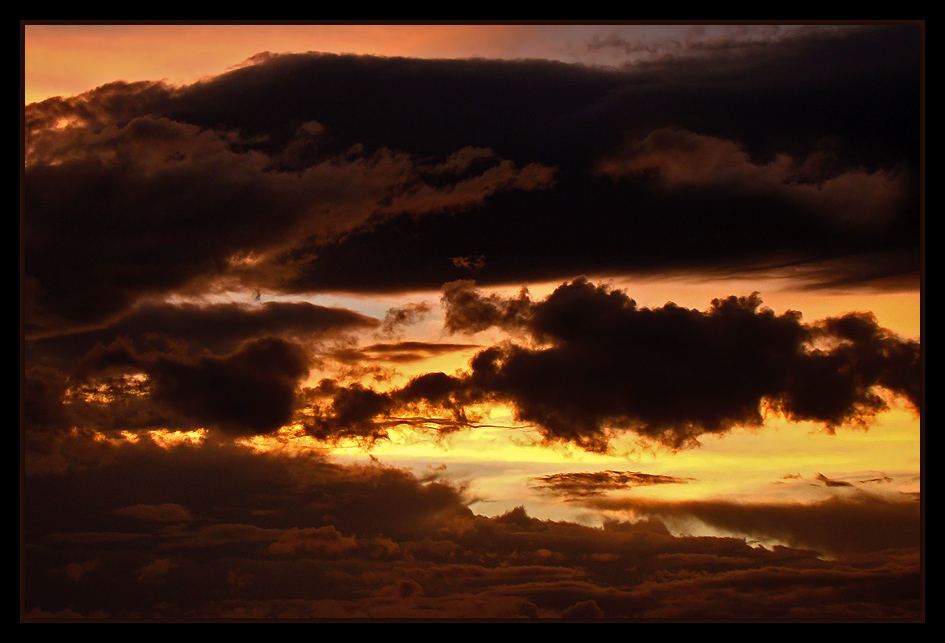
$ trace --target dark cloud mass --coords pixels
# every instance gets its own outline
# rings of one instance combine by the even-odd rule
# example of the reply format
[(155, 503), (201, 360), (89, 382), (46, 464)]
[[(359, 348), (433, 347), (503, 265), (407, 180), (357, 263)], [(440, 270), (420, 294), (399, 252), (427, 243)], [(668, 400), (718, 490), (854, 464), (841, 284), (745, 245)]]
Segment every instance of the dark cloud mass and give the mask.
[(709, 500), (666, 502), (630, 499), (591, 499), (586, 501), (612, 510), (621, 509), (640, 515), (668, 518), (693, 517), (713, 526), (758, 538), (779, 539), (796, 547), (810, 547), (836, 554), (882, 550), (917, 546), (920, 540), (921, 529), (919, 504), (912, 499), (900, 500), (859, 491), (850, 496), (836, 496), (816, 503), (743, 503)]
[[(369, 154), (354, 151), (342, 157), (320, 160), (297, 171), (282, 170), (264, 150), (246, 148), (237, 133), (201, 128), (162, 117), (139, 116), (127, 122), (112, 122), (100, 130), (88, 122), (66, 127), (29, 130), (25, 179), (29, 331), (96, 322), (122, 311), (139, 299), (206, 282), (279, 287), (292, 280), (309, 250), (297, 255), (299, 239), (314, 247), (352, 232), (370, 221), (407, 212), (414, 214), (469, 207), (499, 189), (542, 189), (553, 182), (551, 172), (534, 164), (520, 169), (500, 159), (477, 175), (449, 179), (443, 186), (424, 183), (422, 173), (435, 168), (406, 154), (385, 149)], [(28, 111), (43, 109), (33, 104)]]
[(878, 392), (881, 388), (908, 400), (917, 411), (921, 409), (919, 343), (898, 337), (879, 327), (871, 315), (853, 313), (811, 325), (802, 323), (800, 314), (792, 310), (777, 316), (755, 295), (714, 300), (708, 311), (689, 310), (671, 303), (659, 308), (640, 308), (626, 293), (580, 279), (563, 285), (541, 302), (532, 303), (525, 292), (514, 298), (480, 295), (468, 281), (445, 287), (446, 327), (455, 332), (475, 332), (492, 325), (527, 333), (536, 344), (505, 343), (479, 352), (471, 363), (472, 369), (464, 384), (480, 394), (512, 403), (520, 420), (538, 423), (550, 438), (571, 441), (591, 449), (604, 449), (614, 430), (630, 430), (677, 448), (692, 443), (702, 434), (725, 432), (738, 425), (760, 425), (766, 404), (792, 419), (819, 421), (831, 429), (849, 422), (864, 422), (888, 405)]
[(121, 337), (143, 351), (170, 351), (198, 353), (205, 350), (215, 354), (230, 352), (246, 339), (262, 336), (276, 336), (305, 343), (315, 343), (346, 331), (376, 328), (380, 323), (376, 320), (346, 309), (324, 307), (302, 302), (267, 302), (252, 306), (234, 303), (212, 304), (144, 304), (102, 327), (64, 335), (30, 338), (26, 347), (28, 359), (33, 363), (67, 368), (98, 344), (106, 345)]
[[(439, 372), (417, 376), (400, 388), (380, 391), (327, 378), (306, 393), (302, 411), (307, 430), (321, 439), (358, 436), (371, 440), (386, 436), (386, 427), (400, 423), (456, 429), (476, 424), (466, 410), (480, 403), (497, 402), (511, 405), (518, 421), (536, 425), (549, 441), (568, 441), (590, 451), (607, 451), (612, 439), (627, 432), (676, 449), (697, 446), (702, 435), (724, 433), (741, 426), (761, 426), (766, 412), (778, 413), (792, 421), (816, 421), (832, 432), (845, 425), (868, 426), (872, 418), (899, 397), (918, 414), (923, 409), (919, 342), (899, 337), (880, 326), (870, 314), (854, 313), (806, 325), (796, 310), (777, 315), (756, 294), (715, 300), (706, 312), (669, 304), (659, 308), (641, 308), (625, 292), (579, 279), (562, 285), (544, 300), (534, 303), (525, 289), (513, 298), (481, 294), (469, 280), (444, 287), (445, 327), (448, 331), (474, 333), (497, 325), (519, 338), (480, 350), (470, 359), (469, 370), (451, 375)], [(464, 345), (407, 343), (375, 345), (343, 352), (344, 359), (363, 360), (374, 354), (388, 360), (411, 361), (413, 352), (437, 353), (471, 347)]]
[(248, 341), (233, 353), (219, 357), (203, 355), (194, 359), (183, 359), (165, 355), (138, 355), (122, 345), (113, 345), (93, 354), (85, 368), (92, 370), (104, 369), (113, 365), (138, 369), (148, 375), (151, 391), (150, 397), (157, 405), (187, 418), (199, 426), (206, 424), (236, 434), (254, 435), (276, 431), (291, 420), (296, 406), (296, 392), (302, 380), (309, 372), (309, 358), (299, 345), (276, 338), (267, 337)]
[[(477, 351), (465, 372), (420, 374), (403, 386), (385, 391), (325, 377), (317, 387), (301, 389), (312, 367), (312, 354), (295, 341), (263, 335), (220, 355), (172, 350), (140, 350), (122, 338), (91, 349), (75, 367), (71, 382), (112, 386), (115, 393), (139, 390), (130, 403), (105, 405), (111, 422), (128, 421), (127, 428), (149, 426), (176, 414), (196, 426), (209, 425), (237, 435), (268, 434), (291, 422), (300, 422), (312, 436), (330, 441), (345, 437), (384, 438), (390, 425), (403, 424), (453, 430), (476, 425), (470, 410), (480, 403), (507, 403), (519, 421), (536, 425), (549, 441), (569, 441), (591, 451), (606, 451), (614, 437), (627, 432), (673, 448), (695, 447), (702, 435), (724, 433), (741, 426), (761, 426), (765, 412), (776, 412), (791, 420), (819, 422), (832, 432), (845, 425), (865, 426), (897, 396), (919, 413), (923, 406), (918, 342), (899, 337), (880, 327), (871, 315), (856, 312), (806, 325), (794, 310), (776, 316), (756, 295), (715, 300), (705, 312), (670, 304), (657, 308), (641, 308), (625, 292), (579, 279), (562, 285), (542, 301), (533, 302), (525, 289), (512, 298), (483, 294), (468, 280), (444, 287), (445, 328), (455, 333), (476, 332), (498, 325), (518, 338)], [(28, 371), (27, 419), (30, 426), (66, 425), (87, 413), (90, 402), (70, 394), (70, 379), (52, 368), (36, 366)], [(438, 354), (469, 349), (476, 345), (401, 342), (342, 349), (322, 354), (344, 363), (408, 362)], [(137, 372), (148, 377), (144, 382), (126, 379)]]
[(207, 283), (249, 284), (277, 291), (431, 289), (474, 272), (479, 283), (511, 283), (620, 270), (641, 272), (725, 266), (726, 270), (800, 264), (833, 266), (817, 276), (826, 283), (918, 274), (919, 28), (904, 26), (826, 30), (755, 48), (750, 56), (720, 50), (713, 55), (675, 58), (617, 71), (536, 61), (418, 60), (314, 54), (275, 55), (189, 86), (174, 88), (158, 83), (114, 83), (73, 98), (52, 99), (26, 107), (25, 236), (29, 331), (100, 322), (147, 296)]
[[(602, 529), (532, 518), (521, 507), (494, 518), (473, 515), (463, 490), (445, 481), (382, 466), (339, 466), (316, 456), (261, 455), (233, 446), (182, 446), (166, 449), (144, 440), (108, 447), (108, 456), (56, 475), (30, 476), (24, 489), (28, 550), (24, 605), (28, 618), (413, 618), (670, 618), (717, 619), (780, 618), (788, 611), (796, 618), (913, 619), (919, 611), (918, 552), (904, 532), (888, 538), (897, 527), (915, 527), (913, 510), (869, 504), (826, 503), (816, 520), (836, 513), (837, 535), (844, 528), (886, 524), (881, 534), (865, 532), (854, 554), (826, 559), (811, 549), (751, 546), (742, 538), (673, 536), (659, 518), (607, 522)], [(795, 530), (809, 523), (798, 512), (701, 506), (683, 503), (678, 510), (771, 533), (778, 517)], [(646, 505), (642, 510), (669, 515), (672, 506)]]

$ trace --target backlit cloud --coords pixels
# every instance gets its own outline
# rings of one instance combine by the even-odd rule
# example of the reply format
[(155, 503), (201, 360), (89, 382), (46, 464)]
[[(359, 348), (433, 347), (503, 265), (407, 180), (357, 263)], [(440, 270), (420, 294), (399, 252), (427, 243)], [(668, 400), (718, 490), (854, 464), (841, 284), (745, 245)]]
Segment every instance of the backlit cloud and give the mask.
[(641, 473), (643, 472), (615, 471), (608, 470), (597, 472), (585, 472), (552, 474), (536, 478), (533, 483), (537, 487), (568, 498), (582, 498), (588, 496), (598, 496), (609, 492), (622, 490), (640, 486), (687, 483), (687, 479), (666, 475)]
[(494, 325), (526, 332), (537, 344), (500, 344), (479, 352), (471, 362), (472, 369), (463, 384), (480, 395), (513, 403), (519, 420), (537, 423), (549, 438), (571, 441), (590, 449), (603, 449), (614, 432), (631, 431), (677, 448), (695, 443), (702, 434), (725, 432), (738, 425), (760, 425), (766, 406), (794, 419), (819, 421), (832, 429), (847, 423), (863, 423), (887, 405), (879, 389), (904, 397), (917, 410), (921, 409), (919, 343), (900, 338), (879, 327), (872, 316), (854, 313), (810, 325), (802, 323), (800, 313), (791, 311), (778, 315), (763, 306), (759, 296), (719, 298), (704, 312), (668, 304), (660, 308), (640, 308), (626, 293), (580, 279), (561, 286), (545, 299), (535, 304), (524, 291), (517, 297), (482, 296), (468, 283), (447, 286), (444, 296), (447, 329), (474, 333)]
[[(608, 522), (601, 528), (535, 519), (519, 508), (493, 518), (473, 515), (463, 491), (445, 481), (380, 466), (339, 466), (316, 456), (260, 456), (240, 447), (182, 446), (167, 450), (142, 441), (117, 447), (111, 459), (59, 475), (27, 478), (27, 538), (38, 545), (31, 560), (38, 573), (27, 575), (26, 595), (36, 618), (69, 610), (74, 617), (103, 615), (107, 618), (279, 617), (324, 618), (402, 617), (509, 618), (765, 618), (783, 614), (783, 603), (803, 617), (897, 618), (917, 614), (919, 597), (916, 507), (866, 497), (824, 502), (809, 515), (795, 506), (740, 506), (729, 503), (666, 503), (586, 497), (585, 502), (608, 505), (609, 510), (663, 515), (667, 522), (684, 515), (784, 539), (818, 537), (834, 551), (856, 552), (825, 559), (809, 549), (784, 546), (758, 547), (741, 538), (674, 536), (659, 518)], [(131, 498), (187, 508), (198, 520), (174, 525), (115, 514)], [(78, 561), (86, 572), (65, 574), (63, 561)], [(813, 528), (818, 521), (837, 525), (824, 533)]]
[(899, 548), (918, 547), (921, 533), (919, 503), (912, 499), (901, 499), (859, 491), (850, 494), (833, 496), (825, 500), (811, 503), (742, 503), (720, 500), (666, 501), (602, 498), (586, 500), (596, 506), (666, 519), (695, 518), (713, 526), (764, 539), (776, 539), (796, 547), (808, 547), (831, 553), (868, 552)]

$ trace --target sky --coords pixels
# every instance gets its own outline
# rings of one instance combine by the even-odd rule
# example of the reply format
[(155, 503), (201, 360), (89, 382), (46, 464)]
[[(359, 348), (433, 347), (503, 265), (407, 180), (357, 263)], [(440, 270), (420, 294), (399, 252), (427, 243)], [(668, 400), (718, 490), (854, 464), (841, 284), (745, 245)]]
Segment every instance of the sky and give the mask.
[(923, 415), (924, 411), (924, 24), (370, 24), (22, 24), (21, 322), (21, 620), (299, 620), (924, 621)]

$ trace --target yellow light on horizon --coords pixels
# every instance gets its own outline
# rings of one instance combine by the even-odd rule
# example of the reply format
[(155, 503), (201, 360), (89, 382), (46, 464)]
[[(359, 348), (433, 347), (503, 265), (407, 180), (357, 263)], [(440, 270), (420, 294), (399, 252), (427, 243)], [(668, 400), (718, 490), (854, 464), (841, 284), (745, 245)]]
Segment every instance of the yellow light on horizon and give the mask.
[(187, 444), (196, 445), (201, 443), (206, 439), (207, 433), (205, 428), (188, 431), (170, 431), (166, 429), (160, 429), (148, 431), (148, 435), (155, 444), (165, 449), (169, 449), (182, 444)]

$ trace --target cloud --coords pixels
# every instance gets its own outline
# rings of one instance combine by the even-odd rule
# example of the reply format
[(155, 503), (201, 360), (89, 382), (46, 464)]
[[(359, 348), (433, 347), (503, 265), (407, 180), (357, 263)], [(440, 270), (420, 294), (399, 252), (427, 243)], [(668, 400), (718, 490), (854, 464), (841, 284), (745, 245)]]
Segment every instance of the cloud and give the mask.
[[(919, 273), (920, 30), (912, 24), (870, 28), (798, 30), (789, 37), (754, 43), (749, 57), (709, 48), (704, 55), (619, 70), (536, 61), (427, 60), (310, 54), (269, 56), (192, 85), (174, 88), (158, 83), (112, 83), (77, 97), (52, 99), (26, 106), (25, 220), (27, 328), (32, 333), (100, 323), (146, 297), (177, 291), (246, 287), (282, 294), (317, 290), (398, 291), (431, 288), (467, 276), (472, 266), (480, 284), (519, 283), (617, 271), (650, 274), (663, 270), (764, 269), (785, 265), (809, 267), (815, 284), (854, 283)], [(645, 161), (661, 170), (662, 182), (623, 173)], [(616, 181), (594, 174), (595, 168), (608, 161), (624, 177)], [(874, 109), (876, 94), (885, 96), (883, 110)]]
[(536, 487), (567, 498), (583, 498), (589, 496), (598, 496), (614, 491), (647, 485), (687, 483), (688, 479), (666, 475), (637, 472), (607, 470), (596, 472), (580, 472), (551, 474), (533, 479)]
[(369, 444), (388, 437), (388, 428), (399, 425), (407, 425), (417, 429), (448, 432), (475, 427), (477, 417), (466, 409), (471, 405), (483, 401), (482, 393), (470, 389), (463, 377), (434, 372), (413, 377), (404, 386), (386, 391), (377, 391), (357, 382), (343, 386), (333, 379), (323, 379), (315, 388), (306, 388), (303, 392), (306, 404), (301, 410), (300, 421), (307, 434), (324, 441), (335, 442), (340, 439), (353, 438)]
[(444, 328), (449, 332), (460, 332), (471, 334), (496, 326), (506, 329), (514, 329), (524, 325), (524, 318), (532, 304), (527, 289), (522, 289), (517, 298), (502, 298), (496, 295), (484, 296), (477, 290), (475, 280), (460, 280), (444, 284), (442, 299), (445, 310)]
[(747, 150), (736, 142), (677, 129), (666, 128), (651, 132), (642, 140), (630, 141), (614, 154), (601, 160), (596, 168), (599, 173), (616, 178), (631, 175), (650, 176), (666, 189), (716, 188), (751, 194), (770, 194), (821, 213), (834, 225), (869, 227), (881, 227), (897, 218), (908, 189), (908, 178), (893, 170), (833, 169), (837, 164), (827, 151), (820, 151), (799, 162), (784, 153), (765, 163), (753, 162)]
[(330, 349), (326, 346), (356, 332), (376, 328), (380, 322), (350, 310), (318, 306), (303, 302), (267, 302), (251, 306), (233, 303), (211, 304), (145, 304), (101, 329), (29, 339), (24, 346), (28, 365), (24, 375), (24, 420), (29, 466), (64, 466), (56, 447), (72, 430), (92, 430), (109, 434), (155, 430), (188, 431), (205, 426), (240, 436), (271, 432), (292, 419), (298, 405), (297, 389), (312, 367), (323, 366)]
[[(98, 323), (127, 309), (138, 300), (187, 287), (203, 289), (226, 284), (282, 288), (308, 250), (407, 211), (415, 215), (470, 207), (496, 191), (542, 189), (551, 185), (551, 170), (534, 163), (521, 168), (501, 159), (478, 174), (433, 186), (423, 182), (424, 162), (386, 148), (367, 155), (354, 149), (339, 157), (314, 159), (296, 171), (280, 169), (273, 152), (230, 130), (216, 130), (162, 116), (144, 115), (111, 123), (105, 106), (97, 117), (59, 128), (32, 113), (45, 111), (45, 104), (30, 107), (25, 179), (30, 330), (49, 332), (69, 325)], [(130, 261), (139, 266), (134, 272), (123, 269)], [(306, 247), (296, 255), (300, 243)]]
[[(629, 294), (575, 275), (707, 270), (728, 274), (787, 266), (819, 285), (853, 286), (916, 276), (920, 263), (921, 28), (896, 25), (722, 38), (691, 33), (687, 54), (659, 59), (676, 45), (660, 40), (647, 64), (617, 70), (534, 61), (428, 60), (311, 54), (263, 56), (192, 85), (114, 82), (77, 96), (28, 105), (25, 110), (23, 450), (23, 610), (26, 618), (592, 618), (618, 619), (921, 618), (923, 607), (919, 495), (863, 493), (853, 482), (881, 491), (880, 478), (836, 472), (813, 480), (827, 500), (802, 504), (643, 500), (631, 494), (637, 485), (685, 483), (685, 478), (618, 470), (549, 474), (532, 486), (608, 518), (601, 528), (536, 518), (523, 505), (494, 517), (475, 515), (473, 487), (449, 479), (447, 469), (345, 464), (327, 459), (325, 447), (382, 441), (395, 426), (441, 433), (482, 428), (481, 408), (500, 404), (546, 439), (604, 452), (621, 435), (680, 449), (774, 414), (839, 430), (902, 401), (925, 412), (920, 344), (897, 336), (860, 311), (814, 322), (765, 309), (758, 295), (722, 297), (705, 310), (639, 307)], [(384, 319), (306, 303), (314, 294), (408, 292), (441, 288), (445, 332), (464, 335), (499, 329), (510, 338), (494, 344), (403, 341), (396, 334), (429, 319), (434, 306), (416, 301), (388, 309)], [(427, 372), (393, 385), (389, 366), (464, 352), (474, 355), (464, 372)], [(563, 281), (549, 297), (491, 295), (484, 286)], [(694, 520), (728, 537), (677, 536), (669, 527)], [(636, 44), (611, 38), (596, 44), (634, 54)]]
[(382, 333), (386, 335), (392, 335), (396, 333), (396, 329), (402, 326), (406, 326), (416, 324), (423, 320), (430, 312), (430, 306), (427, 302), (412, 303), (412, 302), (400, 307), (390, 307), (385, 314), (382, 327)]
[(108, 345), (121, 337), (144, 351), (180, 351), (196, 353), (206, 350), (216, 354), (230, 352), (246, 339), (263, 336), (278, 336), (288, 340), (311, 343), (349, 331), (366, 330), (379, 326), (377, 320), (346, 309), (319, 306), (305, 302), (280, 302), (270, 301), (251, 306), (237, 303), (196, 304), (147, 303), (114, 320), (110, 324), (93, 330), (47, 337), (28, 338), (26, 345), (27, 354), (33, 363), (57, 364), (67, 370), (73, 366), (69, 361), (76, 361), (97, 344)]
[[(864, 426), (897, 395), (921, 412), (922, 392), (918, 342), (903, 339), (878, 326), (874, 316), (856, 312), (806, 325), (794, 310), (776, 316), (757, 296), (718, 298), (706, 312), (670, 305), (641, 309), (625, 292), (580, 279), (564, 284), (543, 300), (535, 303), (524, 289), (515, 297), (481, 294), (469, 280), (444, 286), (445, 328), (451, 332), (473, 333), (497, 326), (511, 331), (517, 339), (482, 349), (471, 359), (469, 371), (453, 376), (435, 372), (417, 376), (400, 388), (382, 391), (325, 377), (317, 387), (301, 388), (313, 358), (298, 343), (274, 337), (258, 337), (221, 356), (175, 352), (138, 352), (123, 341), (91, 350), (76, 371), (92, 381), (111, 382), (116, 395), (139, 389), (123, 408), (129, 426), (153, 424), (175, 416), (186, 419), (189, 427), (211, 426), (237, 437), (270, 433), (296, 420), (314, 437), (331, 441), (346, 437), (374, 440), (385, 436), (388, 427), (399, 424), (454, 430), (476, 425), (467, 409), (482, 403), (510, 403), (519, 422), (535, 423), (548, 441), (568, 441), (590, 450), (605, 451), (615, 436), (628, 432), (676, 449), (697, 445), (701, 435), (761, 424), (765, 413), (776, 412), (791, 420), (820, 422), (830, 431), (852, 424)], [(88, 402), (108, 389), (88, 389), (86, 398), (66, 401), (66, 381), (54, 371), (33, 370), (26, 414), (32, 424), (64, 426), (94, 409)], [(335, 360), (402, 362), (470, 348), (476, 345), (403, 342), (336, 351)], [(144, 373), (146, 381), (100, 379), (115, 373)]]
[(296, 407), (296, 395), (302, 381), (309, 374), (310, 360), (304, 349), (298, 344), (274, 337), (261, 337), (247, 341), (234, 352), (221, 356), (203, 354), (193, 357), (164, 353), (139, 354), (123, 342), (117, 341), (107, 347), (99, 346), (84, 359), (79, 371), (82, 375), (89, 376), (115, 368), (132, 373), (144, 373), (147, 377), (147, 399), (160, 411), (181, 417), (193, 428), (205, 425), (218, 428), (232, 435), (253, 435), (274, 432), (291, 420)]
[(850, 482), (835, 480), (828, 478), (822, 474), (818, 473), (816, 479), (824, 483), (825, 486), (830, 487), (839, 487), (854, 486)]
[(587, 504), (600, 508), (631, 511), (636, 514), (666, 519), (695, 518), (714, 527), (763, 539), (776, 539), (795, 547), (809, 547), (833, 554), (880, 551), (889, 549), (918, 547), (921, 533), (919, 504), (912, 499), (905, 500), (859, 491), (849, 495), (835, 496), (819, 502), (745, 503), (717, 500), (666, 501), (637, 499), (589, 498)]
[(462, 257), (450, 257), (450, 261), (457, 267), (466, 269), (472, 271), (478, 270), (485, 266), (485, 255), (480, 255), (477, 257), (470, 256)]
[[(592, 451), (606, 451), (612, 439), (627, 432), (675, 449), (698, 445), (701, 435), (725, 433), (739, 426), (761, 426), (766, 413), (778, 413), (790, 420), (821, 422), (829, 432), (848, 425), (868, 426), (873, 417), (899, 397), (920, 413), (923, 405), (918, 343), (880, 328), (872, 314), (852, 313), (806, 325), (795, 310), (776, 315), (755, 295), (716, 299), (706, 312), (683, 308), (671, 303), (659, 308), (640, 308), (625, 292), (579, 279), (563, 284), (543, 300), (535, 303), (524, 289), (515, 297), (481, 294), (470, 281), (451, 282), (444, 287), (445, 330), (472, 334), (498, 325), (518, 338), (482, 349), (471, 359), (468, 371), (454, 375), (426, 372), (399, 388), (382, 391), (326, 378), (316, 387), (306, 389), (298, 408), (305, 431), (319, 439), (362, 438), (369, 442), (386, 436), (388, 427), (399, 424), (448, 430), (474, 427), (477, 419), (467, 411), (476, 404), (509, 403), (518, 421), (535, 424), (548, 441), (568, 441)], [(337, 357), (347, 360), (379, 359), (398, 361), (472, 347), (468, 345), (397, 343), (344, 351)]]
[(342, 349), (332, 354), (333, 357), (349, 361), (376, 361), (400, 363), (419, 361), (430, 357), (477, 348), (478, 344), (460, 344), (414, 341), (404, 341), (402, 342), (373, 344), (356, 349)]
[(395, 557), (399, 551), (399, 545), (386, 537), (364, 538), (360, 539), (352, 536), (344, 536), (331, 525), (317, 528), (294, 528), (284, 531), (268, 549), (269, 553), (285, 555), (293, 554), (327, 556), (343, 554), (365, 556), (374, 558)]
[(97, 559), (92, 559), (79, 563), (70, 563), (63, 567), (62, 572), (66, 577), (73, 581), (78, 581), (89, 572), (97, 568), (101, 561)]
[[(817, 618), (840, 614), (856, 617), (916, 618), (920, 583), (917, 545), (917, 503), (884, 502), (873, 496), (841, 498), (807, 507), (721, 503), (662, 503), (588, 496), (584, 501), (617, 514), (632, 511), (653, 516), (633, 522), (609, 520), (600, 528), (534, 518), (521, 507), (494, 518), (473, 515), (463, 490), (443, 479), (423, 477), (385, 465), (342, 465), (313, 454), (260, 454), (243, 447), (212, 444), (163, 448), (144, 439), (113, 446), (110, 456), (59, 473), (26, 476), (24, 533), (27, 562), (25, 612), (86, 616), (106, 612), (110, 618), (276, 617), (335, 618), (554, 618), (602, 613), (605, 618), (746, 618), (791, 613)], [(821, 539), (836, 545), (837, 555), (825, 560), (814, 550), (784, 546), (761, 548), (740, 537), (673, 536), (663, 522), (691, 515), (716, 525), (785, 539), (816, 535), (815, 524), (821, 523)], [(115, 510), (137, 507), (185, 506), (195, 521), (176, 523), (129, 519)], [(62, 570), (73, 561), (87, 570), (74, 581)]]
[(629, 431), (676, 448), (695, 444), (703, 433), (723, 433), (737, 426), (760, 425), (767, 406), (791, 419), (819, 421), (832, 430), (847, 423), (865, 423), (888, 404), (878, 393), (881, 388), (906, 399), (917, 410), (921, 409), (921, 373), (918, 367), (919, 343), (901, 338), (878, 326), (873, 316), (856, 312), (810, 325), (802, 323), (800, 314), (792, 310), (777, 316), (757, 296), (718, 298), (707, 311), (688, 310), (671, 303), (659, 308), (640, 308), (625, 292), (579, 279), (562, 285), (542, 302), (532, 302), (525, 292), (514, 298), (480, 295), (469, 281), (445, 286), (446, 328), (454, 332), (476, 332), (492, 326), (522, 330), (534, 341), (532, 345), (508, 342), (478, 352), (462, 385), (482, 398), (512, 403), (518, 420), (537, 424), (549, 439), (567, 440), (593, 450), (604, 450), (614, 434)]
[[(359, 437), (373, 439), (384, 436), (383, 429), (376, 423), (375, 418), (389, 414), (393, 408), (393, 402), (387, 394), (381, 393), (357, 383), (346, 386), (338, 385), (334, 380), (324, 379), (314, 389), (306, 389), (306, 399), (312, 403), (312, 417), (303, 419), (303, 425), (307, 433), (321, 440), (331, 441), (343, 437)], [(326, 400), (322, 404), (317, 400)]]
[(567, 619), (581, 620), (601, 618), (605, 616), (603, 612), (599, 607), (594, 600), (588, 600), (579, 602), (569, 607), (562, 612), (562, 618)]
[(723, 50), (747, 50), (751, 52), (785, 40), (825, 33), (840, 29), (856, 29), (848, 26), (806, 25), (688, 25), (671, 35), (627, 37), (620, 35), (616, 30), (607, 36), (593, 35), (584, 45), (586, 53), (604, 50), (613, 50), (624, 53), (628, 63), (639, 61), (664, 60), (680, 56), (688, 56)]

